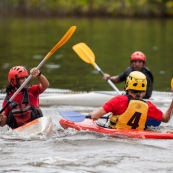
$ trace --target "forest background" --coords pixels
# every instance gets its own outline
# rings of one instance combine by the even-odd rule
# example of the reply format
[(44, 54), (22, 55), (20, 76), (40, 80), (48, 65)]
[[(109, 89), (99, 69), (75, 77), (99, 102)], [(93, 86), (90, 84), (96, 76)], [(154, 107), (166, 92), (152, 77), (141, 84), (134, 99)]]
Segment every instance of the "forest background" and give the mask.
[(163, 18), (168, 18), (173, 17), (173, 0), (0, 0), (0, 15), (3, 16), (7, 15), (26, 16), (50, 17), (69, 17), (73, 16), (80, 17), (115, 17), (146, 18), (156, 17)]

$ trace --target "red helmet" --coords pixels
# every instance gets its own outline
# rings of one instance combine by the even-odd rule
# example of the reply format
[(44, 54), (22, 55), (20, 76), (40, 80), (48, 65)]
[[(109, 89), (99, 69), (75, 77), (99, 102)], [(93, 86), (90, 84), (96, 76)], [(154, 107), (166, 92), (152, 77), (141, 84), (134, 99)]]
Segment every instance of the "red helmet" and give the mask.
[(28, 72), (24, 67), (20, 66), (14, 66), (16, 67), (12, 67), (9, 72), (8, 75), (8, 80), (11, 84), (13, 86), (17, 86), (17, 80), (23, 77), (28, 77)]
[(146, 58), (145, 54), (139, 51), (134, 52), (131, 56), (130, 61), (131, 62), (136, 60), (140, 60), (144, 62), (145, 65), (146, 63)]

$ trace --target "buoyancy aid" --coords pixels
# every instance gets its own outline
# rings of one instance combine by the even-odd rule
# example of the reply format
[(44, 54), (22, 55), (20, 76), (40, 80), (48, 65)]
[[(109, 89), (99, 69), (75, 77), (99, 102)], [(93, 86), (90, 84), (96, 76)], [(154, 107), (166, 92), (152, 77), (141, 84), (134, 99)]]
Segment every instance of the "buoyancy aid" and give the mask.
[(109, 126), (112, 128), (123, 129), (134, 129), (143, 130), (145, 129), (145, 125), (147, 118), (148, 109), (148, 105), (143, 101), (139, 100), (134, 100), (130, 99), (129, 102), (129, 104), (126, 110), (123, 114), (119, 115), (111, 115), (110, 118)]
[[(28, 89), (23, 89), (23, 98), (21, 103), (18, 103), (14, 101), (12, 101), (9, 105), (11, 109), (8, 116), (7, 117), (7, 125), (12, 128), (16, 128), (21, 126), (35, 119), (43, 116), (42, 111), (40, 109), (30, 105), (28, 93)], [(9, 96), (7, 94), (6, 98), (7, 102), (9, 100)]]

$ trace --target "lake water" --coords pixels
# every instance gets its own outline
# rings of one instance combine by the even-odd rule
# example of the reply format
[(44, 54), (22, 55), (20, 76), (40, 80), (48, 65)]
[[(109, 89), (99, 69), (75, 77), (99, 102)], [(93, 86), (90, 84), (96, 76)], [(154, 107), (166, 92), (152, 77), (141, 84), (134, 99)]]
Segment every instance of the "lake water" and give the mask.
[[(75, 172), (84, 173), (106, 173), (104, 172), (113, 173), (129, 173), (127, 172), (142, 173), (145, 171), (149, 173), (165, 173), (172, 172), (173, 168), (172, 164), (173, 160), (173, 140), (134, 139), (126, 138), (115, 138), (89, 132), (79, 132), (71, 129), (65, 130), (62, 129), (58, 122), (61, 117), (58, 113), (58, 110), (68, 110), (86, 112), (93, 110), (93, 107), (81, 107), (59, 106), (52, 106), (48, 108), (41, 108), (46, 116), (51, 116), (54, 124), (52, 136), (46, 139), (38, 136), (36, 139), (31, 139), (26, 135), (25, 137), (17, 136), (11, 133), (9, 136), (5, 127), (1, 128), (0, 141), (1, 160), (0, 165), (0, 172), (25, 173), (35, 172), (36, 173), (77, 173)], [(172, 122), (172, 119), (171, 122), (167, 124), (162, 124), (160, 128), (164, 131), (168, 129), (173, 129)]]
[[(172, 67), (173, 61), (173, 54), (172, 50), (173, 40), (171, 36), (173, 33), (173, 20), (138, 20), (134, 19), (130, 20), (124, 19), (87, 19), (65, 18), (61, 19), (17, 18), (5, 18), (1, 19), (0, 34), (0, 65), (1, 69), (0, 78), (0, 87), (2, 88), (7, 82), (7, 75), (10, 67), (17, 65), (22, 65), (29, 69), (38, 65), (55, 44), (59, 41), (70, 27), (71, 26), (76, 25), (77, 29), (74, 34), (67, 43), (56, 52), (50, 58), (41, 69), (43, 73), (49, 80), (52, 88), (57, 88), (86, 91), (101, 90), (112, 90), (108, 83), (103, 80), (101, 75), (90, 65), (81, 60), (72, 49), (72, 46), (80, 42), (84, 42), (91, 48), (95, 55), (97, 64), (103, 71), (113, 75), (121, 74), (129, 65), (129, 58), (132, 53), (137, 50), (143, 51), (146, 55), (148, 68), (152, 71), (155, 78), (154, 86), (154, 90), (159, 91), (170, 91), (170, 81), (173, 76), (173, 71)], [(123, 90), (123, 83), (116, 85), (121, 90)]]
[[(42, 72), (49, 79), (51, 88), (56, 88), (87, 91), (100, 90), (110, 90), (112, 89), (93, 68), (90, 64), (87, 64), (78, 58), (72, 49), (73, 45), (80, 42), (85, 42), (93, 51), (96, 57), (96, 63), (100, 66), (102, 70), (111, 74), (117, 74), (122, 72), (129, 64), (129, 57), (132, 52), (136, 50), (141, 50), (147, 55), (147, 66), (152, 70), (155, 77), (155, 82), (154, 86), (156, 91), (170, 91), (170, 81), (173, 76), (172, 63), (173, 65), (173, 54), (172, 50), (173, 40), (171, 36), (173, 33), (173, 20), (142, 20), (88, 19), (47, 19), (15, 18), (6, 18), (1, 20), (0, 31), (0, 65), (1, 69), (0, 78), (0, 83), (1, 89), (7, 82), (7, 75), (10, 67), (17, 65), (24, 65), (29, 69), (39, 64), (44, 57), (61, 38), (72, 25), (76, 25), (77, 29), (75, 33), (67, 43), (54, 54), (42, 68)], [(41, 107), (45, 116), (51, 116), (54, 125), (52, 136), (46, 139), (30, 139), (26, 137), (16, 136), (13, 134), (9, 135), (7, 127), (1, 128), (0, 139), (1, 162), (0, 163), (0, 173), (8, 172), (15, 173), (77, 173), (127, 173), (131, 172), (136, 173), (164, 173), (173, 172), (173, 140), (127, 139), (129, 138), (113, 138), (106, 136), (88, 132), (78, 132), (71, 129), (63, 130), (58, 122), (61, 117), (58, 113), (59, 110), (89, 112), (97, 108), (95, 107), (89, 107), (67, 106), (56, 105), (48, 107)], [(160, 129), (164, 130), (173, 129), (173, 119), (167, 124), (161, 124)], [(116, 86), (121, 90), (123, 89), (123, 83)], [(167, 107), (160, 107), (164, 112)]]

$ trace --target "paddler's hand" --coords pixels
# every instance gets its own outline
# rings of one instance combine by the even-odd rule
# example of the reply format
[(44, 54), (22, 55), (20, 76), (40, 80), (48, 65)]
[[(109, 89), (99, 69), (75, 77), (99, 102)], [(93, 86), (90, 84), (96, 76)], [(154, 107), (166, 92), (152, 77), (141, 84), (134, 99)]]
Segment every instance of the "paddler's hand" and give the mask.
[(6, 125), (7, 116), (6, 116), (2, 114), (0, 114), (0, 126), (2, 126)]
[(33, 78), (40, 76), (41, 74), (40, 70), (36, 69), (38, 68), (33, 68), (30, 70), (30, 74), (32, 74)]
[(103, 78), (103, 79), (107, 81), (109, 78), (110, 80), (110, 75), (106, 73), (104, 73)]

